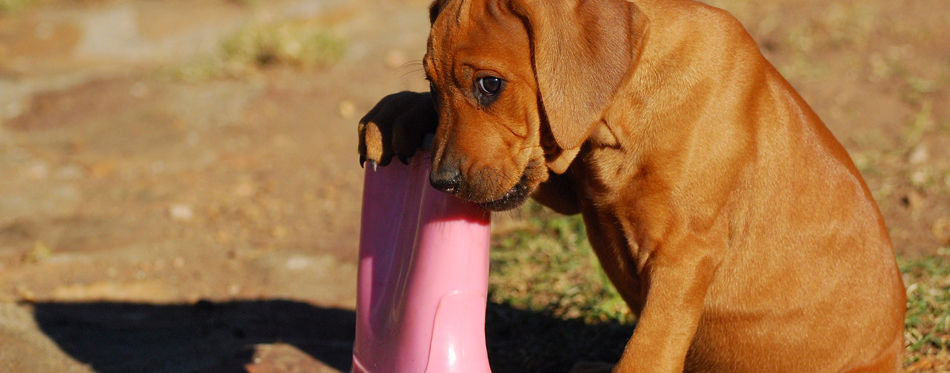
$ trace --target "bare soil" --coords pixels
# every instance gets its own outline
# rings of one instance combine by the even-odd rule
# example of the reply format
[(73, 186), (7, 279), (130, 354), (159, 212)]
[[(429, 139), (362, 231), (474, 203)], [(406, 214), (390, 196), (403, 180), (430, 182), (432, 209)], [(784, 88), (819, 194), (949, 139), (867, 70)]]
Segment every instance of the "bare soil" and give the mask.
[[(0, 372), (290, 371), (349, 371), (353, 334), (356, 265), (362, 173), (356, 154), (356, 121), (385, 93), (427, 89), (416, 61), (423, 56), (428, 27), (426, 0), (287, 0), (263, 2), (216, 0), (146, 0), (44, 1), (15, 14), (0, 14)], [(793, 1), (740, 2), (724, 0), (710, 2), (731, 11), (746, 25), (765, 53), (821, 116), (858, 163), (887, 220), (897, 252), (907, 256), (927, 255), (950, 243), (950, 33), (950, 3), (943, 0)], [(183, 79), (173, 71), (219, 52), (220, 40), (246, 26), (297, 19), (315, 21), (346, 41), (343, 59), (321, 70), (269, 65), (240, 76)], [(520, 362), (516, 371), (553, 371), (532, 357), (539, 343), (518, 339), (522, 329), (490, 327), (516, 318), (546, 331), (544, 340), (579, 346), (578, 359), (609, 359), (620, 347), (603, 347), (623, 340), (630, 330), (616, 325), (589, 327), (492, 305), (489, 333), (510, 336), (489, 344), (494, 357)]]

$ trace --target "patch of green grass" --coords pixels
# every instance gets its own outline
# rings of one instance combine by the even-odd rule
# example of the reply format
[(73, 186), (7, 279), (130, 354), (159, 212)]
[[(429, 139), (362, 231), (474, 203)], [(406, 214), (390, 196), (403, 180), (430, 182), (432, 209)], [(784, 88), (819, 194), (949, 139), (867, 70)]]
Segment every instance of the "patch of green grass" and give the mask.
[(907, 346), (907, 361), (912, 362), (920, 360), (925, 356), (945, 355), (950, 348), (950, 247), (939, 249), (937, 255), (913, 259), (897, 259), (907, 287), (908, 305), (905, 327), (905, 342)]
[(932, 117), (932, 111), (933, 107), (932, 102), (928, 100), (923, 103), (920, 110), (903, 134), (905, 145), (912, 146), (920, 142), (925, 133), (933, 127), (934, 121)]
[(827, 77), (830, 73), (830, 69), (827, 64), (823, 63), (812, 58), (806, 54), (798, 54), (794, 59), (776, 67), (782, 75), (788, 79), (806, 79), (813, 80)]
[(624, 301), (611, 284), (601, 267), (588, 242), (582, 218), (578, 216), (561, 216), (532, 202), (518, 210), (522, 216), (517, 225), (496, 228), (491, 253), (490, 300), (519, 309), (544, 312), (560, 319), (583, 319), (588, 322), (602, 322), (610, 320), (632, 323), (634, 319)]
[(52, 4), (70, 4), (70, 3), (83, 5), (99, 3), (106, 0), (0, 0), (0, 16), (11, 14), (15, 15), (15, 14), (25, 10), (30, 7)]
[(229, 2), (243, 6), (254, 6), (259, 5), (260, 1), (261, 0), (226, 0)]
[(243, 29), (224, 41), (222, 45), (223, 54), (226, 61), (260, 67), (277, 64), (303, 68), (317, 68), (327, 66), (337, 61), (342, 55), (344, 51), (344, 44), (342, 40), (334, 36), (319, 25), (309, 22), (284, 22), (275, 24), (256, 26)]
[(288, 21), (271, 24), (252, 26), (244, 28), (221, 41), (220, 53), (199, 58), (166, 71), (172, 78), (188, 82), (195, 82), (234, 77), (244, 77), (258, 73), (261, 69), (272, 66), (285, 66), (303, 69), (317, 69), (327, 67), (338, 61), (343, 55), (346, 46), (343, 40), (335, 36), (315, 21)]
[(0, 0), (0, 15), (9, 14), (15, 13), (21, 11), (36, 0)]

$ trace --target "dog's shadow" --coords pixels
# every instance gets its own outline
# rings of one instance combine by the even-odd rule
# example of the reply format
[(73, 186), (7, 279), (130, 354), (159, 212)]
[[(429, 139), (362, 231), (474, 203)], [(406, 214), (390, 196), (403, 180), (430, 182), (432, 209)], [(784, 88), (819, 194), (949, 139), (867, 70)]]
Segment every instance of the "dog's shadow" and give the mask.
[[(236, 301), (217, 303), (202, 301), (195, 304), (173, 305), (98, 302), (90, 303), (35, 303), (33, 307), (39, 327), (70, 356), (100, 372), (241, 372), (252, 359), (255, 345), (279, 342), (293, 346), (324, 364), (342, 372), (350, 372), (356, 315), (352, 310), (316, 307), (302, 302), (279, 300), (257, 301)], [(617, 361), (633, 327), (610, 323), (591, 325), (578, 321), (560, 320), (541, 313), (519, 310), (503, 305), (489, 304), (486, 324), (490, 361), (494, 372), (548, 372), (567, 371), (576, 361)]]

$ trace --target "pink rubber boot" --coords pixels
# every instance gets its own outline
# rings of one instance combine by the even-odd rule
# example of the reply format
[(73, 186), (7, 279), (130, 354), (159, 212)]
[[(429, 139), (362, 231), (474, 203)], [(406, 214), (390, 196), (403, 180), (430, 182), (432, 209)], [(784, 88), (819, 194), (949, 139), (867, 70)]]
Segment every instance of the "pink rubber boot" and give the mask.
[(490, 214), (478, 206), (436, 190), (429, 185), (430, 160), (427, 153), (419, 153), (406, 166), (396, 161), (375, 171), (368, 167), (365, 175), (360, 240), (356, 337), (353, 356), (353, 373), (399, 373), (490, 372), (485, 341), (485, 317), (488, 279)]

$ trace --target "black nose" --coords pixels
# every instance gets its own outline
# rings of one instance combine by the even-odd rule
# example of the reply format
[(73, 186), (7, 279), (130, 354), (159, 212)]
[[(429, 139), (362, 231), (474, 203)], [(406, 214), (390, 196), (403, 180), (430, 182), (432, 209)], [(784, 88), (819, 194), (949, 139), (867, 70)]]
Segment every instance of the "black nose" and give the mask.
[(442, 191), (453, 194), (457, 192), (461, 182), (461, 174), (457, 167), (441, 167), (440, 169), (434, 170), (430, 173), (430, 184), (435, 188)]

